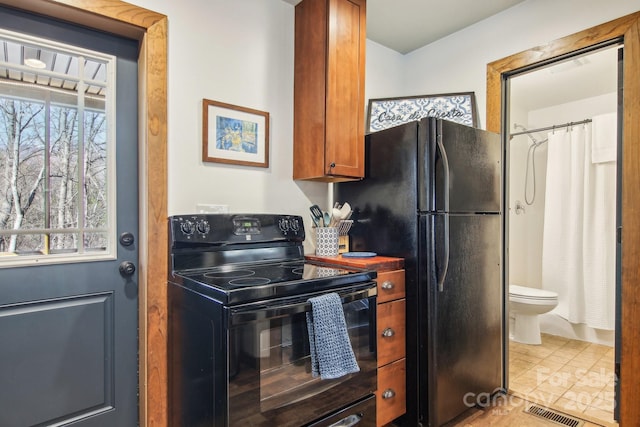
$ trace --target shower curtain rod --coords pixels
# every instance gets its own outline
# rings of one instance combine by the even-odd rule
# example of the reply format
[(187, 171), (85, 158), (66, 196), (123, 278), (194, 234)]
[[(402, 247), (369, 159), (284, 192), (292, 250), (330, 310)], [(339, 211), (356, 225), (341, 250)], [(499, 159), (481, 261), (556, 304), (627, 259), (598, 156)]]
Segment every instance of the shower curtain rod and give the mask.
[(577, 125), (589, 123), (593, 120), (591, 119), (587, 119), (579, 121), (549, 126), (536, 129), (522, 131), (522, 132), (511, 133), (510, 136), (511, 138), (515, 136), (544, 131), (551, 130), (560, 129), (564, 127), (570, 127), (574, 125)]

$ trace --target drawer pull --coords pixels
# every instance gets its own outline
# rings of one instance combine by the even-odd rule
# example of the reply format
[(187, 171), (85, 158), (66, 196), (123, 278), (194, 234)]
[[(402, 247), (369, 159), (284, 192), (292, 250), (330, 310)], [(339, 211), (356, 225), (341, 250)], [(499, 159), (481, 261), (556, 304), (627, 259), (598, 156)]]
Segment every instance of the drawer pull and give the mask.
[(394, 287), (394, 283), (391, 281), (385, 281), (381, 284), (381, 288), (385, 290), (392, 290)]
[(383, 330), (382, 335), (384, 337), (391, 337), (395, 335), (395, 333), (393, 329), (391, 328), (387, 328)]
[(389, 399), (395, 397), (396, 393), (391, 389), (386, 389), (382, 394), (382, 398), (385, 399)]

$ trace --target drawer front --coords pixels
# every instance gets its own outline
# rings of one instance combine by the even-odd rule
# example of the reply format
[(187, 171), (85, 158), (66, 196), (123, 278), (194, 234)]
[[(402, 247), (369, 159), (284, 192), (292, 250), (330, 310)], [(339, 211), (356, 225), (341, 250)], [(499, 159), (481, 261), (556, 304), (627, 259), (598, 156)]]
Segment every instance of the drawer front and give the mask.
[(378, 272), (377, 281), (378, 302), (381, 303), (405, 297), (405, 269), (399, 270), (382, 272)]
[(377, 416), (377, 426), (383, 426), (402, 415), (406, 412), (406, 367), (405, 358), (378, 369), (378, 387), (376, 392)]
[(405, 343), (405, 300), (403, 299), (377, 305), (377, 322), (378, 366), (382, 366), (386, 364), (404, 357), (406, 353)]

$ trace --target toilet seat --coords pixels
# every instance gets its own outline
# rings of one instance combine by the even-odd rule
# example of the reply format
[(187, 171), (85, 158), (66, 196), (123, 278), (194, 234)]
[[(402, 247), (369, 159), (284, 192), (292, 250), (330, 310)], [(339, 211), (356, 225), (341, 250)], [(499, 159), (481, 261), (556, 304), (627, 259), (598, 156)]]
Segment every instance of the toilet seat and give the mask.
[(558, 296), (556, 292), (540, 289), (527, 287), (516, 285), (509, 285), (509, 296), (514, 297), (525, 300), (545, 300), (550, 301), (557, 300)]

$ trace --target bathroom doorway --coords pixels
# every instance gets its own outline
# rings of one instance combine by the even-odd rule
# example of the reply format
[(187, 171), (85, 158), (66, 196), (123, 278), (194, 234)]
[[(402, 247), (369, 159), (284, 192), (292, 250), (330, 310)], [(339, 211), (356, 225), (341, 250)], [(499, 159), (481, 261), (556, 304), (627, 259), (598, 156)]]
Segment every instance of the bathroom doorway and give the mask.
[[(521, 72), (508, 77), (506, 120), (508, 136), (506, 146), (507, 178), (506, 182), (507, 272), (505, 279), (512, 289), (511, 300), (530, 302), (526, 316), (520, 316), (521, 307), (511, 304), (508, 372), (510, 391), (525, 398), (595, 422), (614, 423), (615, 395), (615, 344), (617, 268), (620, 258), (616, 245), (616, 231), (619, 218), (618, 164), (619, 44), (613, 43), (605, 47)], [(533, 315), (538, 331), (529, 324)]]
[(640, 217), (636, 214), (640, 209), (640, 176), (636, 159), (640, 158), (640, 121), (640, 105), (637, 101), (640, 94), (640, 81), (637, 77), (640, 72), (640, 38), (638, 32), (640, 21), (640, 11), (625, 16), (497, 60), (487, 64), (487, 130), (502, 133), (504, 140), (509, 132), (506, 107), (507, 81), (509, 76), (567, 58), (587, 50), (591, 51), (616, 42), (623, 43), (624, 60), (622, 64), (623, 73), (620, 77), (624, 91), (621, 103), (623, 114), (617, 115), (621, 125), (621, 158), (626, 160), (618, 163), (623, 186), (619, 186), (621, 207), (620, 212), (622, 226), (618, 230), (618, 245), (620, 249), (619, 265), (620, 276), (619, 285), (621, 297), (617, 300), (615, 361), (617, 378), (615, 407), (620, 425), (635, 425), (640, 417), (640, 407), (637, 403), (637, 391), (640, 386), (640, 345), (637, 339), (640, 328), (640, 311), (635, 303), (640, 299), (640, 289), (637, 285), (640, 272), (640, 258), (636, 256), (640, 251)]

